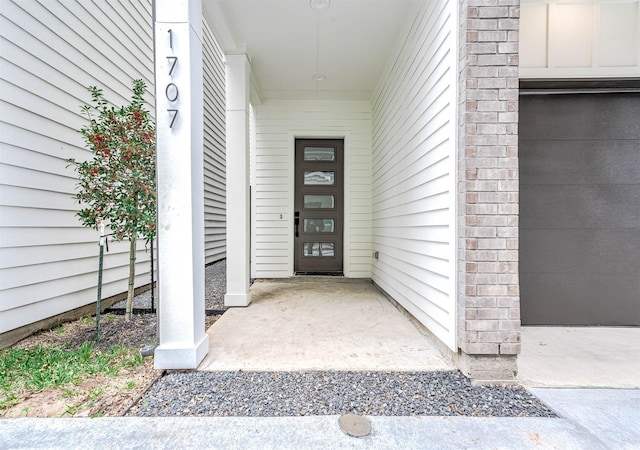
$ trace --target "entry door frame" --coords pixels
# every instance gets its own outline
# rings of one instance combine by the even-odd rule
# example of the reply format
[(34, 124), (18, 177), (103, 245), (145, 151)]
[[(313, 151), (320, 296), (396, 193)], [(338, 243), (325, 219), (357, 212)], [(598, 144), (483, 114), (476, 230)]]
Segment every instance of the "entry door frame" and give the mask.
[[(344, 139), (296, 139), (294, 183), (294, 267), (296, 274), (325, 274), (343, 275), (344, 260), (343, 255), (344, 217)], [(307, 148), (333, 148), (333, 158), (329, 160), (318, 160), (314, 157), (309, 160), (305, 158)], [(320, 180), (308, 184), (305, 173), (333, 173), (333, 182), (327, 184)], [(329, 242), (333, 248), (330, 255), (323, 256), (323, 242)], [(331, 204), (317, 203), (328, 201), (328, 197), (332, 198)], [(329, 219), (332, 223), (330, 230), (326, 230)], [(315, 198), (309, 199), (310, 203), (307, 208), (307, 195)], [(313, 251), (313, 254), (306, 255), (308, 251)]]
[(298, 139), (338, 139), (343, 140), (344, 144), (343, 173), (343, 241), (343, 273), (344, 277), (350, 277), (350, 235), (349, 231), (350, 225), (351, 197), (350, 177), (351, 171), (351, 130), (348, 128), (337, 128), (330, 131), (321, 131), (309, 129), (290, 130), (288, 136), (289, 186), (289, 213), (287, 218), (290, 232), (288, 235), (288, 257), (289, 263), (288, 271), (291, 277), (295, 275), (294, 264), (294, 223), (295, 201), (294, 197), (295, 191), (295, 141)]

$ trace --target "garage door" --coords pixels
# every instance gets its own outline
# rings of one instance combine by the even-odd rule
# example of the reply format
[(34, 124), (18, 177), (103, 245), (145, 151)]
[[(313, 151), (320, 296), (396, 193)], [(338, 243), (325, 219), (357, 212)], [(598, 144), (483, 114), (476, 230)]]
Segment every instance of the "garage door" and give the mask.
[(640, 93), (593, 93), (584, 94), (520, 95), (519, 149), (520, 155), (520, 270), (522, 323), (526, 325), (640, 325)]

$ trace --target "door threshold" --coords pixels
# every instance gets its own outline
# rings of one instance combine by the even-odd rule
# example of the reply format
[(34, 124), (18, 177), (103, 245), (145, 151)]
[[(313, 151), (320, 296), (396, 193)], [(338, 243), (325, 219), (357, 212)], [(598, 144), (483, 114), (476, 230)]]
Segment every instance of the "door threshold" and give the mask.
[(342, 271), (338, 272), (295, 272), (295, 276), (344, 276), (344, 275)]

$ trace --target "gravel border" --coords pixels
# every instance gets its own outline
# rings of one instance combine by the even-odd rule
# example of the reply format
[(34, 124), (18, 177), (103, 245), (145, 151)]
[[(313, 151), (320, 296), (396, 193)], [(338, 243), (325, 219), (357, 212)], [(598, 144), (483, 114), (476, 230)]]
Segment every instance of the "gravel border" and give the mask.
[[(225, 310), (224, 303), (224, 297), (226, 285), (226, 261), (224, 259), (205, 266), (205, 309), (218, 311)], [(151, 289), (134, 297), (133, 309), (151, 309)], [(110, 310), (126, 309), (126, 300), (113, 304)], [(157, 289), (155, 306), (157, 307)]]
[(361, 372), (339, 371), (285, 372), (204, 372), (190, 371), (170, 373), (156, 383), (130, 411), (129, 416), (242, 416), (259, 417), (357, 414), (379, 416), (467, 416), (490, 417), (557, 417), (549, 408), (520, 386), (472, 386), (469, 380), (459, 371), (428, 372)]

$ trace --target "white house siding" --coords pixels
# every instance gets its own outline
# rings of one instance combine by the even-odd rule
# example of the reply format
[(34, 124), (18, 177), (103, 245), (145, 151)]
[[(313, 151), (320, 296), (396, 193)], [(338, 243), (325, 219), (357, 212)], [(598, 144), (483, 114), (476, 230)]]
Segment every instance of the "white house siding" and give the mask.
[(373, 250), (379, 252), (379, 259), (373, 262), (372, 279), (450, 347), (455, 350), (456, 305), (455, 300), (455, 85), (455, 42), (452, 32), (455, 22), (451, 2), (441, 0), (423, 3), (404, 40), (390, 61), (373, 100), (372, 213), (372, 230)]
[[(152, 108), (153, 77), (152, 24), (151, 1), (108, 1), (90, 2), (42, 0), (4, 1), (0, 3), (1, 24), (0, 99), (0, 333), (91, 303), (96, 297), (98, 256), (97, 232), (82, 227), (75, 213), (79, 207), (71, 197), (75, 191), (76, 181), (73, 170), (67, 163), (68, 158), (84, 159), (90, 156), (78, 131), (86, 121), (80, 113), (80, 106), (90, 101), (87, 85), (103, 87), (106, 97), (118, 105), (127, 103), (131, 95), (131, 80), (142, 77), (148, 87), (148, 109)], [(125, 291), (128, 272), (128, 243), (112, 244), (105, 258), (103, 298)], [(149, 282), (148, 256), (141, 241), (139, 247), (136, 284), (141, 285)]]
[(205, 212), (205, 263), (208, 264), (224, 258), (226, 254), (226, 206), (225, 179), (226, 175), (225, 164), (225, 70), (223, 60), (223, 55), (206, 20), (204, 20), (203, 25), (204, 116), (204, 175), (205, 181), (204, 190)]
[(252, 267), (252, 275), (259, 278), (272, 277), (290, 277), (293, 273), (294, 141), (297, 138), (345, 138), (345, 177), (344, 182), (345, 204), (344, 263), (345, 276), (356, 278), (361, 277), (370, 277), (371, 249), (371, 118), (370, 103), (366, 101), (270, 101), (255, 106), (256, 122), (255, 177), (253, 215), (255, 258)]

